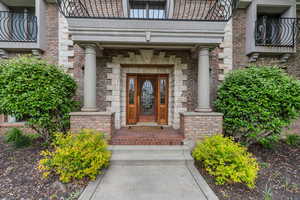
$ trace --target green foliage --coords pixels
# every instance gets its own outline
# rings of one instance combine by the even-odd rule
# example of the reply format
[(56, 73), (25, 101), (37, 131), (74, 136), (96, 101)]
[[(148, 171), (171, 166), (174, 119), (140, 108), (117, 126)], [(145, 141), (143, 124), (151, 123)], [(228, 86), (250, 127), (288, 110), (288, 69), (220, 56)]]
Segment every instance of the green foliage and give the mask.
[(248, 187), (253, 188), (255, 185), (255, 181), (259, 167), (257, 161), (253, 157), (251, 153), (247, 152), (246, 148), (235, 142), (230, 138), (220, 136), (222, 135), (217, 135), (205, 139), (204, 141), (197, 144), (192, 154), (195, 159), (202, 162), (205, 168), (209, 174), (215, 176), (216, 184), (235, 183), (245, 183)]
[(278, 144), (280, 138), (279, 136), (274, 134), (275, 135), (271, 135), (267, 137), (263, 138), (260, 139), (259, 142), (264, 148), (270, 149), (274, 149), (275, 145)]
[(108, 166), (111, 154), (107, 149), (107, 144), (102, 133), (92, 130), (86, 129), (77, 134), (71, 133), (66, 134), (60, 133), (55, 134), (53, 143), (54, 151), (42, 151), (41, 154), (45, 157), (40, 160), (38, 168), (43, 172), (43, 176), (47, 177), (51, 174), (57, 174), (62, 182), (69, 182), (73, 179), (81, 179), (85, 177), (88, 177), (94, 180), (101, 171), (100, 170)]
[(224, 113), (224, 130), (226, 136), (233, 136), (235, 140), (247, 145), (259, 142), (263, 139), (262, 143), (266, 143), (266, 140), (274, 140), (275, 136), (279, 136), (283, 127), (287, 126), (295, 119), (299, 116), (300, 110), (300, 81), (289, 76), (279, 68), (275, 67), (251, 67), (246, 69), (236, 70), (230, 73), (218, 90), (217, 99), (215, 102), (216, 109), (220, 112)]
[(7, 143), (8, 143), (12, 144), (15, 148), (19, 148), (26, 147), (31, 145), (31, 139), (28, 135), (24, 135), (22, 131), (16, 128), (12, 128), (7, 131), (4, 137), (4, 141)]
[(47, 142), (51, 138), (51, 133), (59, 131), (66, 132), (69, 126), (69, 113), (73, 110), (77, 103), (72, 99), (76, 90), (76, 84), (74, 80), (55, 65), (49, 64), (42, 60), (37, 59), (33, 57), (26, 56), (0, 61), (0, 113), (8, 115), (12, 115), (19, 119), (25, 119), (30, 127), (37, 131)]
[(300, 136), (295, 134), (290, 134), (292, 135), (287, 135), (286, 142), (288, 144), (292, 146), (300, 146)]

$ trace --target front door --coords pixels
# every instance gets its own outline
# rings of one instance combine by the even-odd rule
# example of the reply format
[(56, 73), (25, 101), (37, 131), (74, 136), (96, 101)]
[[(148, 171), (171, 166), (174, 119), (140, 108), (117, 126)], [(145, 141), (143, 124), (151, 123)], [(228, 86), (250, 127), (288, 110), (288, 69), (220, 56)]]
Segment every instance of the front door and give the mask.
[(162, 125), (168, 123), (168, 75), (128, 75), (127, 78), (127, 107), (126, 112), (127, 120), (127, 124), (131, 125), (140, 122), (155, 122)]

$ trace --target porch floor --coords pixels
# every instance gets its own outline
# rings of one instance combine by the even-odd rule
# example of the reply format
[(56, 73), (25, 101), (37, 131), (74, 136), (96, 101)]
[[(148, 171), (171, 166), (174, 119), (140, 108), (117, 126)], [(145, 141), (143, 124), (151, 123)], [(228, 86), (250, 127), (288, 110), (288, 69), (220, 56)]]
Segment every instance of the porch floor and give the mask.
[(147, 126), (143, 127), (134, 127), (136, 126), (128, 128), (126, 127), (117, 130), (110, 141), (111, 146), (112, 145), (182, 145), (182, 140), (183, 142), (184, 137), (180, 132), (174, 129), (169, 127), (161, 128), (160, 126), (154, 127)]

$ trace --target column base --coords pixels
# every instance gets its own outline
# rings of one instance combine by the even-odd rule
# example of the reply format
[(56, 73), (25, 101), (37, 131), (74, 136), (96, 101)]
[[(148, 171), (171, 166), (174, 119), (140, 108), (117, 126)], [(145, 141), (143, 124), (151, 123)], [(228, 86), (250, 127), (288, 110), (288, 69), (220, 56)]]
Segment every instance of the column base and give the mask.
[(80, 110), (83, 112), (97, 112), (99, 109), (96, 107), (84, 107)]
[(222, 113), (210, 112), (184, 112), (186, 113), (181, 113), (180, 118), (180, 129), (181, 133), (183, 133), (187, 141), (188, 140), (192, 140), (194, 141), (217, 134), (222, 134), (223, 130), (223, 115)]
[(197, 108), (196, 107), (195, 112), (212, 112), (212, 109), (210, 108)]

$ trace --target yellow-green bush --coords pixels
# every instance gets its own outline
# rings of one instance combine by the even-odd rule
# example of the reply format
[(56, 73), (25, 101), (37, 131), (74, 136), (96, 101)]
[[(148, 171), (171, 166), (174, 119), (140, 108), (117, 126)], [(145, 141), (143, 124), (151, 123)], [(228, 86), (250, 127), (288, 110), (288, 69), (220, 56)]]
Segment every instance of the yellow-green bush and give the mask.
[(43, 176), (47, 177), (51, 174), (59, 175), (61, 182), (68, 182), (74, 179), (81, 179), (85, 177), (88, 177), (94, 180), (98, 174), (101, 173), (101, 169), (108, 166), (111, 154), (107, 149), (107, 144), (102, 133), (92, 130), (85, 129), (78, 133), (67, 133), (69, 134), (58, 133), (54, 134), (54, 139), (52, 144), (54, 148), (53, 151), (42, 151), (41, 154), (44, 158), (40, 160), (38, 166), (39, 170), (43, 172)]
[(195, 160), (202, 162), (207, 172), (215, 177), (216, 183), (221, 185), (227, 183), (245, 183), (248, 187), (253, 188), (255, 185), (255, 180), (259, 169), (258, 164), (256, 160), (251, 153), (247, 152), (247, 149), (239, 144), (234, 142), (231, 138), (224, 137), (220, 135), (218, 135), (207, 138), (202, 142), (198, 142), (192, 154)]

